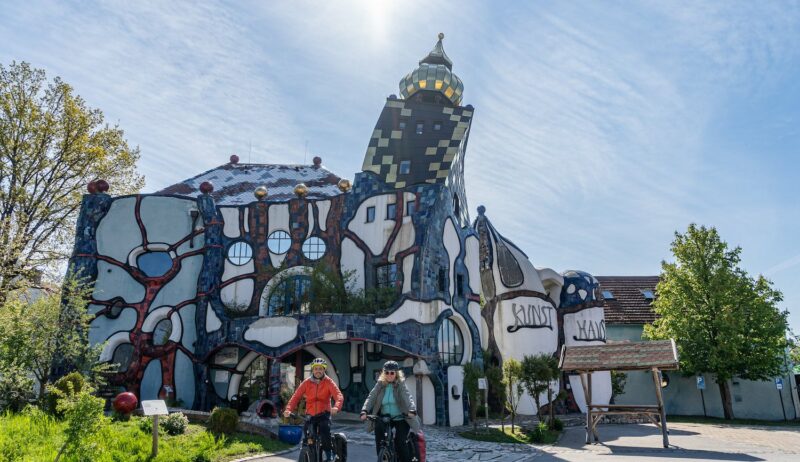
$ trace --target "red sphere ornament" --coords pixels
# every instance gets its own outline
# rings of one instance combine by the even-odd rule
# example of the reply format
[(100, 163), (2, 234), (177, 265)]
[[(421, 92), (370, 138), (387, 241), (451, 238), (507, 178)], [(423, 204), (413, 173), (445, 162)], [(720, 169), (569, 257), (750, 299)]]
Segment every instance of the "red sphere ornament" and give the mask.
[(322, 161), (321, 157), (317, 156), (316, 155), (313, 159), (313, 165), (318, 167), (321, 165)]
[(202, 193), (205, 194), (209, 194), (214, 191), (214, 187), (212, 183), (208, 181), (205, 181), (201, 183), (199, 188)]
[(230, 156), (230, 163), (233, 164), (237, 164), (239, 161), (240, 160), (238, 155), (233, 154), (233, 155)]
[(129, 392), (122, 392), (116, 396), (112, 403), (113, 408), (118, 412), (122, 414), (129, 414), (135, 410), (138, 404), (138, 399), (133, 393)]
[(102, 193), (106, 193), (109, 189), (109, 183), (104, 180), (101, 179), (96, 181), (96, 188), (98, 192)]
[(89, 193), (90, 194), (94, 194), (97, 192), (97, 188), (96, 181), (92, 180), (94, 181), (90, 181), (87, 185), (87, 190)]

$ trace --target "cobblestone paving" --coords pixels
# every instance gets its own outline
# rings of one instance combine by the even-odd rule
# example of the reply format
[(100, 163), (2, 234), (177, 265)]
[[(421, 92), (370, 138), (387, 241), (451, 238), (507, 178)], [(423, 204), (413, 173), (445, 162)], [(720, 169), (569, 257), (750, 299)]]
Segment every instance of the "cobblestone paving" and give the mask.
[[(474, 441), (460, 437), (457, 433), (468, 428), (447, 428), (427, 426), (423, 428), (425, 436), (429, 462), (460, 461), (491, 461), (502, 460), (506, 462), (521, 462), (533, 459), (540, 451), (533, 446), (517, 444), (503, 444)], [(363, 425), (356, 424), (334, 425), (334, 431), (340, 431), (346, 434), (350, 445), (364, 445), (374, 448), (374, 435), (366, 432)]]

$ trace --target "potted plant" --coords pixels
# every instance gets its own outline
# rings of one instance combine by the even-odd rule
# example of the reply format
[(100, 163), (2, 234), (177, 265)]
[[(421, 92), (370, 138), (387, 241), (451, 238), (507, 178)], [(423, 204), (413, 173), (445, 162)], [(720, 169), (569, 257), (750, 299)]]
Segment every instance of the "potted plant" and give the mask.
[[(279, 440), (285, 443), (294, 445), (299, 443), (303, 436), (303, 426), (304, 420), (300, 417), (292, 417), (284, 418), (281, 413), (281, 423), (279, 425), (279, 429), (278, 436)], [(289, 402), (292, 394), (288, 389), (281, 392), (281, 399), (284, 405)], [(302, 400), (295, 411), (296, 416), (302, 416), (305, 412), (305, 400)]]

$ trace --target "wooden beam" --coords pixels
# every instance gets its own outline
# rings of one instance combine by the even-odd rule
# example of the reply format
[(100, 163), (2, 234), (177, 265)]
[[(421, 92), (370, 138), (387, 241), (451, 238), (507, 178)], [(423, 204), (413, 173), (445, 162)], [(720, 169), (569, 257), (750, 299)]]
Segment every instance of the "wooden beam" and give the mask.
[(586, 413), (586, 436), (585, 443), (590, 445), (591, 441), (590, 434), (591, 430), (592, 408), (589, 403), (591, 403), (589, 389), (587, 385), (586, 374), (587, 373), (581, 372), (580, 375), (581, 384), (584, 392), (584, 395), (587, 406)]
[(663, 398), (662, 393), (660, 376), (658, 368), (653, 367), (652, 370), (653, 379), (656, 391), (657, 402), (659, 409), (663, 442), (664, 449), (669, 447), (668, 432)]
[[(587, 376), (588, 388), (589, 395), (586, 401), (588, 410), (593, 409), (587, 405), (592, 404), (592, 375), (590, 372)], [(592, 428), (591, 428), (594, 439), (595, 442), (599, 442), (599, 437), (595, 425), (592, 425)]]

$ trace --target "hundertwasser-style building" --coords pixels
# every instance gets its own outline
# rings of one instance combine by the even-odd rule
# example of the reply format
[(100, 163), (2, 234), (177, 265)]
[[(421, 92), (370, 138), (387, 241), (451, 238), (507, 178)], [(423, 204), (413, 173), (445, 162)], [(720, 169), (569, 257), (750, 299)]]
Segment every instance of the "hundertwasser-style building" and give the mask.
[[(401, 362), (426, 424), (457, 425), (464, 423), (463, 364), (482, 360), (482, 352), (489, 349), (497, 361), (543, 352), (555, 354), (562, 344), (591, 344), (605, 341), (604, 315), (597, 280), (587, 273), (536, 268), (523, 251), (495, 229), (482, 206), (471, 218), (464, 181), (464, 167), (474, 107), (462, 104), (464, 87), (443, 48), (441, 35), (434, 48), (400, 83), (399, 94), (388, 97), (368, 141), (362, 169), (351, 182), (326, 169), (318, 157), (311, 165), (244, 164), (232, 155), (230, 162), (152, 194), (112, 197), (104, 181), (93, 182), (82, 204), (71, 267), (93, 280), (91, 343), (105, 343), (103, 359), (120, 364), (112, 383), (136, 393), (142, 399), (165, 398), (181, 402), (184, 407), (206, 410), (247, 396), (252, 403), (262, 398), (279, 405), (281, 390), (293, 387), (312, 357), (328, 358), (330, 374), (346, 394), (345, 410), (358, 411), (384, 361), (391, 359)], [(594, 379), (595, 402), (607, 401), (611, 392), (609, 375), (600, 373)], [(355, 303), (342, 305), (343, 294), (320, 291), (325, 281), (344, 281)], [(583, 395), (573, 377), (560, 385), (571, 390), (575, 405), (583, 408)], [(521, 412), (534, 413), (532, 399), (524, 397)]]

